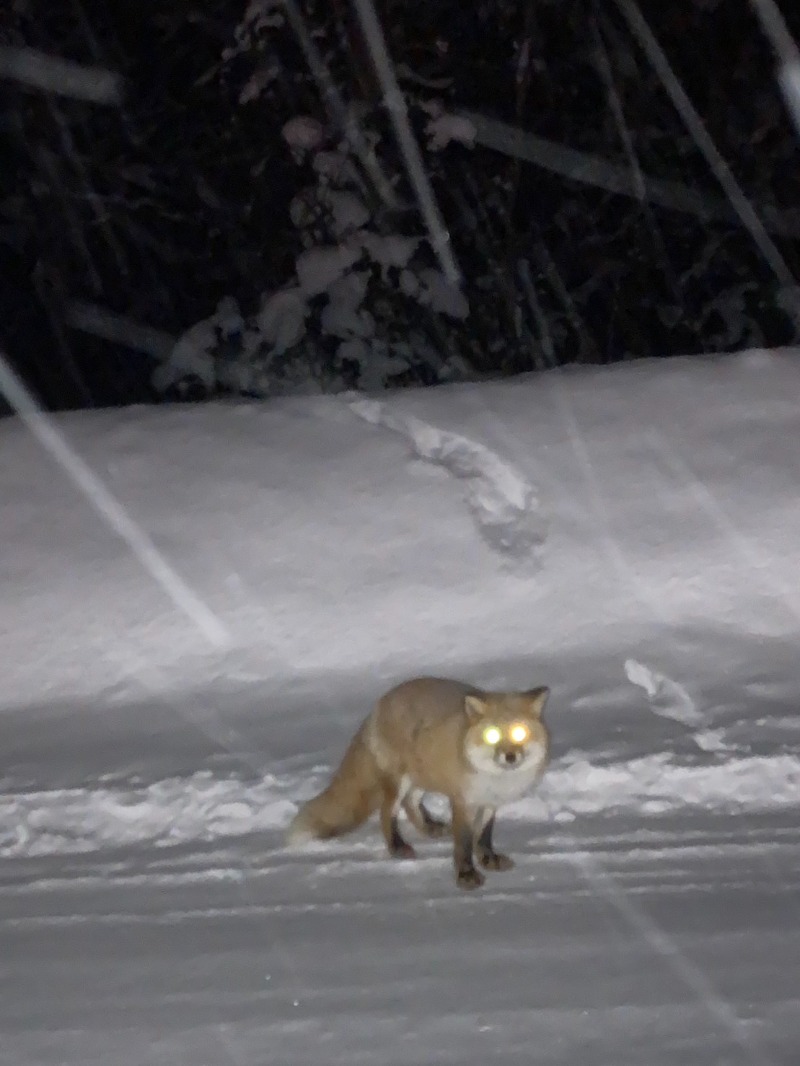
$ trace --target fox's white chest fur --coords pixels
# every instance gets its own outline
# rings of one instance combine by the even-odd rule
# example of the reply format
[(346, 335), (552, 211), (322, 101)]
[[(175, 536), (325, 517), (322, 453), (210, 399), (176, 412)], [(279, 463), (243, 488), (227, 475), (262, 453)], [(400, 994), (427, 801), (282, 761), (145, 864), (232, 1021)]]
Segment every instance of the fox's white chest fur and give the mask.
[(497, 808), (521, 798), (532, 790), (543, 775), (546, 762), (546, 752), (543, 746), (533, 744), (529, 749), (526, 757), (520, 765), (509, 769), (498, 766), (493, 760), (471, 759), (473, 771), (468, 778), (464, 791), (464, 800), (471, 807), (486, 807)]

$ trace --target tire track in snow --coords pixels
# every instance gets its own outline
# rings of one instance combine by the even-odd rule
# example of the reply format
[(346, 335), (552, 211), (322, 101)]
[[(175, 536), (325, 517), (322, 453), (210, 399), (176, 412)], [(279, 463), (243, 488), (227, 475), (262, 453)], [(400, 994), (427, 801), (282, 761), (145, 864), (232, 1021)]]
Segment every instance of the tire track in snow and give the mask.
[(755, 1066), (777, 1066), (776, 1061), (767, 1053), (758, 1034), (750, 1029), (746, 1020), (720, 991), (702, 967), (696, 963), (682, 947), (678, 938), (665, 930), (631, 894), (619, 885), (614, 877), (601, 867), (593, 857), (575, 852), (572, 856), (573, 863), (593, 892), (605, 899), (609, 906), (644, 944), (650, 948), (655, 956), (663, 961), (692, 994), (712, 1019), (726, 1031), (732, 1044), (740, 1048)]
[(546, 539), (546, 523), (536, 489), (516, 467), (482, 444), (459, 435), (440, 429), (410, 415), (399, 415), (377, 400), (359, 399), (350, 402), (349, 407), (354, 414), (373, 425), (382, 426), (405, 437), (420, 460), (438, 466), (463, 483), (465, 500), (481, 537), (489, 547), (500, 555), (516, 560), (528, 559)]
[[(288, 824), (297, 803), (312, 794), (328, 774), (319, 766), (310, 774), (266, 775), (258, 779), (219, 775), (208, 771), (143, 784), (98, 782), (94, 787), (36, 791), (8, 791), (0, 796), (0, 858), (31, 857), (54, 854), (82, 854), (108, 849), (144, 846), (159, 848), (224, 841), (257, 833), (278, 833)], [(800, 793), (800, 756), (790, 754), (735, 757), (703, 764), (680, 764), (667, 753), (661, 753), (597, 766), (585, 757), (566, 757), (554, 762), (537, 793), (505, 808), (502, 817), (534, 824), (571, 822), (580, 816), (632, 810), (641, 818), (694, 808), (717, 812), (769, 811), (796, 807)]]

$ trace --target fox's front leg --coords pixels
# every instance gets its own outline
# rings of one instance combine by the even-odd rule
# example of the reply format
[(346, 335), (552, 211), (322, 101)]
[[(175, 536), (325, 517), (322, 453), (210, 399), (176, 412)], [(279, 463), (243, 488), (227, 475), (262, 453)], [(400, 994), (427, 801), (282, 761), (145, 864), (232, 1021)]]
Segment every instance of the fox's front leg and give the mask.
[(502, 871), (511, 869), (515, 864), (509, 856), (494, 851), (492, 840), (495, 818), (495, 809), (484, 807), (479, 810), (474, 825), (475, 850), (478, 860), (485, 868)]
[(485, 881), (484, 875), (477, 870), (474, 864), (473, 857), (474, 829), (473, 831), (474, 812), (470, 812), (461, 801), (451, 798), (453, 844), (454, 842), (454, 862), (457, 883), (461, 888), (470, 889), (480, 887)]

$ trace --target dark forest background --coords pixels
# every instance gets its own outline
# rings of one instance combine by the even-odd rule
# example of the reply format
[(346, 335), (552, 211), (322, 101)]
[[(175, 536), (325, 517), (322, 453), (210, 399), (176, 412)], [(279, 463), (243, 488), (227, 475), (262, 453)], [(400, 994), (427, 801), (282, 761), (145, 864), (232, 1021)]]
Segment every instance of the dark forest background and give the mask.
[[(616, 2), (598, 0), (375, 0), (396, 72), (463, 278), (460, 291), (446, 284), (430, 244), (351, 0), (303, 0), (287, 7), (275, 0), (138, 0), (9, 0), (0, 16), (2, 43), (118, 71), (125, 87), (121, 106), (102, 106), (4, 81), (2, 91), (3, 166), (0, 170), (0, 336), (13, 363), (49, 408), (406, 385), (514, 374), (547, 366), (795, 343), (798, 331), (787, 294), (731, 208)], [(719, 149), (796, 278), (800, 246), (799, 144), (776, 84), (774, 57), (748, 4), (741, 0), (642, 3), (641, 11)], [(800, 15), (784, 3), (784, 14), (796, 34)]]

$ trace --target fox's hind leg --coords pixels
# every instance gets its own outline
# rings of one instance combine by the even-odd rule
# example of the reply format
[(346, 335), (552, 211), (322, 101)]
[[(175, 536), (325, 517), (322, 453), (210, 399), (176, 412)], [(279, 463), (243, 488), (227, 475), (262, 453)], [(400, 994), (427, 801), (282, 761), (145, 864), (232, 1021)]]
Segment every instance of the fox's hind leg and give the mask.
[(478, 860), (485, 868), (502, 871), (512, 869), (515, 863), (509, 856), (499, 853), (494, 850), (492, 839), (495, 817), (495, 811), (491, 808), (483, 807), (479, 809), (474, 823), (475, 849)]
[(423, 794), (422, 790), (412, 789), (404, 800), (402, 805), (410, 821), (421, 834), (436, 838), (444, 836), (449, 832), (450, 828), (448, 823), (433, 816), (428, 810), (423, 801)]
[(390, 856), (397, 858), (412, 859), (416, 857), (413, 847), (407, 843), (400, 832), (398, 818), (411, 785), (407, 778), (402, 778), (398, 786), (395, 782), (387, 781), (384, 785), (380, 814), (380, 821), (383, 834)]

